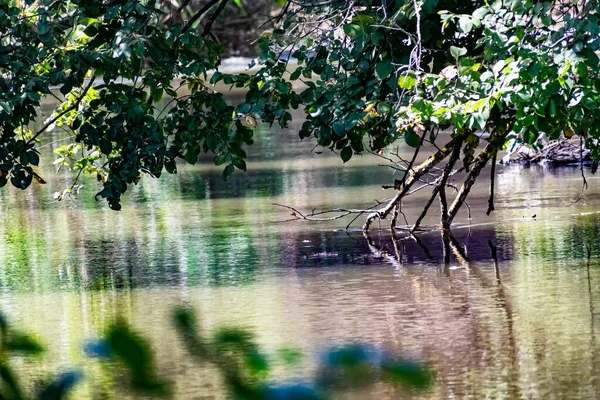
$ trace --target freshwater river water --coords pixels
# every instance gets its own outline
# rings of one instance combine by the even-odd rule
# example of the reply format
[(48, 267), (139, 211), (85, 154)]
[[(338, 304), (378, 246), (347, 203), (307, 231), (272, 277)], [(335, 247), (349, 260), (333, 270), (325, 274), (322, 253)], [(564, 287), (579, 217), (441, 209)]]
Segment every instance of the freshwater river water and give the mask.
[[(107, 371), (84, 357), (82, 347), (87, 340), (99, 336), (118, 316), (126, 319), (156, 348), (160, 372), (174, 381), (177, 399), (224, 398), (224, 393), (215, 372), (194, 366), (183, 350), (170, 322), (172, 308), (185, 303), (196, 309), (206, 330), (231, 324), (253, 330), (263, 348), (272, 355), (280, 348), (301, 349), (306, 356), (297, 368), (279, 373), (286, 378), (309, 374), (321, 350), (328, 345), (367, 342), (428, 363), (437, 375), (432, 389), (416, 394), (395, 391), (359, 392), (342, 398), (521, 398), (599, 398), (600, 354), (597, 332), (600, 328), (600, 180), (589, 175), (589, 188), (578, 203), (581, 181), (577, 167), (497, 167), (497, 210), (486, 218), (487, 183), (480, 183), (471, 197), (471, 227), (465, 210), (457, 219), (456, 236), (469, 260), (453, 256), (449, 266), (443, 265), (441, 237), (437, 229), (420, 235), (420, 242), (403, 239), (399, 258), (387, 232), (374, 232), (369, 243), (359, 231), (339, 231), (348, 221), (313, 223), (304, 221), (280, 223), (291, 215), (272, 203), (288, 204), (303, 210), (334, 207), (367, 207), (389, 195), (380, 185), (393, 183), (395, 176), (375, 155), (356, 156), (345, 166), (334, 154), (311, 152), (313, 144), (299, 142), (296, 122), (288, 131), (261, 129), (249, 154), (249, 171), (222, 183), (219, 170), (207, 161), (196, 167), (181, 165), (178, 174), (155, 181), (147, 177), (126, 195), (122, 212), (115, 212), (93, 198), (98, 188), (94, 180), (84, 180), (85, 187), (75, 200), (53, 201), (53, 193), (70, 185), (74, 175), (53, 171), (51, 150), (62, 143), (59, 131), (46, 140), (41, 175), (49, 182), (26, 191), (0, 190), (0, 307), (12, 323), (36, 335), (49, 348), (42, 358), (13, 360), (27, 386), (49, 374), (73, 368), (83, 370), (88, 376), (73, 398), (117, 398), (103, 379)], [(404, 213), (413, 221), (427, 195), (426, 190), (404, 203)], [(499, 264), (496, 269), (487, 244), (498, 245)], [(427, 225), (437, 223), (434, 209)], [(587, 248), (593, 256), (587, 263)]]

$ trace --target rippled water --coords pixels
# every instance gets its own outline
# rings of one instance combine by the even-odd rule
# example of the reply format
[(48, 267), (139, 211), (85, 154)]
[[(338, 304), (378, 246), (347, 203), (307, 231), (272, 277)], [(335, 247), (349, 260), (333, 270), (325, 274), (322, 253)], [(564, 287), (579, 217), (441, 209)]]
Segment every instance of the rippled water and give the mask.
[[(348, 221), (280, 223), (290, 214), (272, 203), (288, 204), (306, 210), (328, 207), (366, 207), (390, 195), (379, 187), (393, 182), (394, 175), (373, 156), (357, 157), (345, 165), (331, 154), (311, 152), (312, 144), (298, 141), (295, 127), (286, 132), (262, 130), (250, 153), (249, 172), (236, 174), (228, 183), (220, 182), (220, 171), (206, 163), (194, 168), (181, 165), (179, 174), (154, 181), (146, 179), (128, 194), (122, 211), (117, 213), (92, 198), (98, 186), (89, 179), (81, 195), (72, 201), (54, 202), (52, 194), (70, 185), (73, 175), (53, 172), (50, 149), (61, 144), (59, 132), (48, 143), (42, 173), (49, 183), (26, 192), (0, 190), (0, 306), (13, 322), (36, 334), (49, 348), (43, 358), (32, 361), (15, 360), (28, 386), (52, 372), (76, 366), (90, 376), (74, 398), (113, 398), (110, 386), (102, 380), (109, 372), (83, 358), (82, 347), (86, 340), (97, 336), (120, 315), (154, 344), (162, 373), (176, 382), (176, 398), (223, 398), (222, 386), (213, 371), (195, 368), (184, 354), (170, 324), (170, 312), (175, 305), (190, 304), (197, 309), (206, 330), (225, 325), (245, 326), (256, 333), (260, 343), (271, 355), (279, 348), (299, 348), (308, 355), (299, 368), (278, 372), (279, 376), (292, 377), (310, 373), (323, 346), (352, 342), (368, 342), (429, 363), (437, 374), (434, 388), (414, 396), (426, 398), (599, 398), (600, 355), (596, 335), (600, 305), (599, 230), (600, 180), (588, 176), (589, 188), (577, 203), (581, 185), (578, 168), (498, 167), (497, 211), (486, 218), (487, 186), (482, 182), (469, 201), (473, 218), (470, 227), (465, 209), (458, 219), (451, 265), (443, 265), (443, 244), (437, 229), (394, 243), (385, 230), (366, 239), (359, 230), (340, 231)], [(396, 398), (411, 395), (376, 389), (342, 398)], [(412, 221), (426, 197), (425, 190), (404, 204), (404, 211)], [(498, 266), (492, 260), (489, 243), (498, 246)], [(434, 209), (427, 223), (432, 227), (438, 218)], [(587, 263), (587, 248), (592, 249), (591, 263)]]

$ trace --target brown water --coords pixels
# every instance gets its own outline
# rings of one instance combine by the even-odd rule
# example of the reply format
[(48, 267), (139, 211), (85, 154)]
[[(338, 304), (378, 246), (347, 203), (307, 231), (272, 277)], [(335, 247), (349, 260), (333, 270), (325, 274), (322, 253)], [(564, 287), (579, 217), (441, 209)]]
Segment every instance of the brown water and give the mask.
[[(220, 182), (220, 171), (207, 163), (195, 168), (181, 166), (179, 174), (155, 181), (146, 179), (128, 194), (122, 211), (117, 213), (92, 198), (98, 187), (91, 179), (74, 201), (54, 202), (52, 194), (70, 185), (73, 175), (53, 172), (51, 151), (43, 158), (42, 176), (50, 183), (25, 192), (0, 190), (0, 307), (12, 322), (37, 335), (49, 348), (42, 359), (15, 361), (28, 386), (48, 374), (76, 367), (89, 376), (72, 398), (113, 398), (105, 369), (83, 357), (82, 344), (99, 335), (118, 315), (127, 318), (158, 350), (160, 371), (176, 383), (176, 398), (224, 398), (220, 382), (214, 371), (194, 367), (183, 351), (170, 323), (171, 308), (185, 303), (196, 307), (207, 330), (228, 324), (250, 328), (270, 355), (282, 348), (299, 348), (307, 354), (301, 365), (290, 370), (278, 368), (275, 376), (291, 378), (309, 374), (325, 345), (368, 342), (429, 363), (437, 374), (434, 388), (415, 397), (433, 399), (458, 398), (599, 398), (600, 352), (596, 336), (600, 306), (600, 213), (600, 180), (588, 176), (589, 189), (576, 204), (581, 186), (578, 169), (498, 167), (497, 211), (486, 218), (487, 185), (480, 182), (470, 201), (473, 217), (470, 225), (465, 211), (457, 220), (456, 238), (469, 260), (453, 256), (450, 266), (443, 265), (443, 245), (437, 230), (399, 242), (395, 248), (387, 232), (374, 232), (368, 242), (359, 231), (342, 232), (348, 221), (279, 223), (290, 213), (271, 204), (284, 203), (306, 210), (333, 207), (366, 207), (390, 195), (379, 186), (392, 183), (395, 176), (373, 156), (356, 157), (346, 165), (330, 154), (311, 153), (312, 144), (298, 141), (294, 127), (287, 132), (262, 130), (250, 153), (249, 172), (236, 174), (228, 183)], [(340, 398), (395, 398), (412, 396), (381, 388)], [(425, 190), (403, 205), (408, 218), (414, 220), (427, 195)], [(499, 264), (496, 269), (487, 242), (498, 245)], [(587, 246), (592, 249), (592, 261), (587, 265)], [(435, 209), (426, 224), (436, 224)], [(64, 142), (47, 144), (48, 151)]]

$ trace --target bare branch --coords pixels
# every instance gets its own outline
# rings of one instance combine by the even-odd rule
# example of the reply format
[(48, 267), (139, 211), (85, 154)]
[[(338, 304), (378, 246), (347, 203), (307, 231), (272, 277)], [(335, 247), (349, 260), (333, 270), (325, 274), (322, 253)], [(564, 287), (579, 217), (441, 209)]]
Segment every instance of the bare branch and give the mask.
[[(273, 205), (291, 210), (292, 212), (291, 214), (293, 218), (280, 222), (287, 222), (297, 220), (320, 221), (331, 221), (343, 218), (349, 215), (356, 214), (362, 215), (371, 211), (371, 209), (352, 209), (338, 208), (332, 209), (316, 212), (316, 209), (313, 209), (310, 214), (305, 214), (293, 207), (276, 203), (273, 204)], [(333, 213), (339, 213), (339, 215), (335, 215), (330, 217), (319, 217), (319, 216)]]
[(448, 219), (448, 223), (451, 224), (461, 206), (463, 205), (470, 191), (481, 171), (497, 150), (495, 141), (491, 141), (478, 155), (475, 160), (473, 167), (464, 182), (449, 211)]
[(439, 184), (439, 190), (441, 217), (441, 223), (444, 228), (449, 228), (449, 221), (448, 208), (445, 189), (449, 177), (456, 162), (460, 157), (460, 152), (465, 135), (465, 132), (462, 132), (458, 135), (457, 140), (449, 160), (445, 168)]
[(407, 194), (414, 183), (418, 181), (433, 168), (449, 155), (455, 144), (455, 139), (452, 139), (444, 146), (440, 150), (433, 154), (418, 167), (410, 171), (410, 173), (404, 184), (393, 199), (389, 202), (387, 206), (369, 215), (366, 220), (362, 230), (368, 231), (372, 222), (376, 219), (385, 219), (391, 212), (397, 203)]

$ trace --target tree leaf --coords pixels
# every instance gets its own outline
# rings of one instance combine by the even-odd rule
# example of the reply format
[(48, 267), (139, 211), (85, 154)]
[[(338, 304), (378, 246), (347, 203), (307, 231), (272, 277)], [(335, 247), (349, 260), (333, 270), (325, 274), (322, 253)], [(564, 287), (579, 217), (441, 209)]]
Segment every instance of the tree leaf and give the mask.
[(29, 336), (20, 333), (10, 335), (6, 344), (7, 349), (10, 351), (33, 355), (41, 353), (43, 351), (43, 347), (35, 340)]
[(450, 52), (453, 58), (457, 59), (462, 56), (466, 54), (467, 52), (466, 48), (461, 47), (451, 46), (450, 48)]
[(464, 33), (469, 33), (472, 29), (474, 24), (472, 18), (469, 16), (464, 15), (459, 18), (459, 26), (460, 30)]
[(222, 179), (226, 181), (233, 173), (234, 171), (234, 165), (229, 163), (223, 171), (222, 175)]
[(404, 138), (406, 143), (410, 146), (414, 148), (417, 148), (420, 144), (421, 140), (419, 136), (416, 134), (414, 130), (410, 129), (408, 129), (404, 134)]
[(333, 124), (333, 128), (334, 132), (337, 136), (342, 137), (345, 135), (346, 131), (345, 124), (339, 121), (335, 121)]
[(384, 80), (388, 78), (394, 69), (390, 59), (388, 58), (387, 58), (377, 63), (375, 70), (375, 74), (376, 78), (380, 80)]
[(101, 138), (100, 143), (100, 149), (102, 153), (106, 155), (110, 155), (112, 151), (113, 146), (111, 141), (105, 138)]
[(352, 148), (349, 146), (348, 146), (341, 150), (341, 152), (340, 155), (344, 163), (348, 162), (352, 157), (353, 153)]
[(356, 39), (362, 35), (363, 33), (363, 27), (357, 24), (346, 24), (343, 29), (345, 34), (352, 39)]
[(405, 75), (400, 76), (399, 80), (398, 81), (399, 87), (406, 90), (410, 90), (413, 89), (417, 82), (416, 76), (414, 76), (414, 75), (410, 73)]
[(193, 165), (197, 162), (197, 158), (198, 156), (195, 150), (190, 148), (186, 153), (185, 155), (185, 159), (188, 163)]
[(477, 18), (480, 20), (481, 20), (487, 15), (490, 13), (490, 9), (486, 6), (476, 9), (473, 13), (473, 17)]

